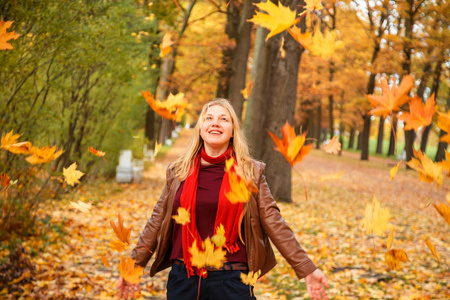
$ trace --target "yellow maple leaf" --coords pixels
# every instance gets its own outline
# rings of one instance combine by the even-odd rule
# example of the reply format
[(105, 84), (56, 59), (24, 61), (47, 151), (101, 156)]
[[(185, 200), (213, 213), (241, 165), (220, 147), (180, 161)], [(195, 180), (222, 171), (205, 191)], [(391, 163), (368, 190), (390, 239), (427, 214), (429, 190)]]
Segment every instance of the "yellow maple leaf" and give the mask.
[(249, 285), (251, 286), (255, 284), (261, 273), (261, 270), (259, 270), (255, 272), (251, 271), (247, 274), (241, 272), (240, 276), (241, 280), (244, 284)]
[(380, 202), (373, 196), (372, 203), (367, 203), (365, 209), (364, 227), (367, 234), (374, 234), (382, 236), (384, 231), (389, 229), (390, 225), (389, 226), (388, 222), (390, 218), (390, 213), (388, 209), (380, 207)]
[(430, 125), (432, 121), (432, 118), (436, 110), (437, 106), (435, 105), (434, 94), (429, 98), (425, 104), (422, 103), (422, 99), (416, 94), (414, 98), (409, 102), (410, 112), (403, 112), (398, 118), (405, 122), (404, 130), (417, 130), (421, 127)]
[(341, 144), (339, 141), (337, 136), (334, 136), (327, 144), (323, 146), (323, 148), (326, 153), (333, 154), (338, 154), (341, 149)]
[(73, 186), (77, 183), (79, 184), (80, 183), (79, 179), (85, 174), (77, 169), (76, 171), (77, 165), (78, 164), (74, 163), (67, 168), (63, 168), (63, 175), (67, 184)]
[(259, 9), (264, 11), (268, 13), (264, 13), (259, 11), (248, 21), (265, 28), (271, 30), (267, 36), (266, 41), (271, 37), (287, 29), (293, 25), (297, 23), (297, 19), (296, 12), (292, 10), (288, 7), (283, 6), (280, 2), (276, 5), (270, 1), (255, 4)]
[(395, 176), (398, 171), (400, 165), (402, 161), (399, 161), (397, 165), (390, 169), (390, 181), (392, 181), (393, 180)]
[(54, 160), (58, 158), (64, 151), (62, 150), (57, 151), (56, 146), (54, 146), (50, 148), (50, 146), (45, 146), (41, 148), (37, 148), (33, 146), (30, 150), (31, 156), (27, 157), (26, 159), (29, 163), (34, 164), (46, 163)]
[(0, 148), (8, 149), (8, 145), (9, 146), (18, 142), (18, 138), (22, 135), (20, 134), (13, 134), (13, 130), (12, 130), (4, 136), (1, 137), (1, 144)]
[(184, 93), (179, 93), (175, 95), (170, 94), (166, 101), (156, 101), (153, 95), (149, 91), (141, 92), (145, 99), (152, 109), (159, 115), (164, 118), (178, 122), (179, 122), (184, 114), (185, 107), (187, 106), (187, 102), (184, 97)]
[(110, 244), (109, 245), (112, 250), (115, 250), (120, 253), (121, 252), (128, 249), (129, 245), (130, 244), (125, 243), (120, 240), (116, 238), (113, 238), (110, 242)]
[(31, 142), (27, 141), (23, 142), (21, 142), (9, 145), (10, 146), (4, 147), (10, 152), (16, 154), (32, 154), (32, 146)]
[(344, 43), (337, 40), (337, 31), (327, 31), (324, 36), (320, 30), (321, 29), (317, 29), (312, 39), (313, 40), (312, 44), (309, 49), (313, 55), (320, 56), (325, 59), (332, 57), (334, 55), (335, 51), (343, 47), (344, 47)]
[[(435, 204), (435, 203), (432, 204), (433, 206), (438, 212), (446, 221), (450, 226), (450, 201), (447, 200), (448, 204), (447, 204), (444, 202), (440, 201), (439, 204)], [(447, 194), (447, 198), (448, 197), (449, 194)]]
[(144, 268), (140, 266), (135, 266), (135, 260), (130, 257), (129, 256), (127, 260), (124, 256), (120, 255), (120, 261), (119, 268), (120, 274), (124, 279), (127, 282), (131, 284), (138, 284), (140, 281), (140, 277), (143, 273)]
[(387, 240), (387, 248), (390, 249), (393, 243), (394, 236), (394, 232), (395, 228), (392, 228), (391, 232), (388, 237)]
[(441, 262), (441, 260), (439, 252), (437, 251), (435, 247), (427, 237), (425, 240), (425, 243), (432, 253), (435, 258), (437, 259), (440, 264)]
[(161, 52), (160, 53), (160, 57), (162, 57), (164, 59), (167, 54), (171, 51), (171, 47), (174, 43), (174, 41), (172, 41), (172, 34), (169, 32), (167, 32), (163, 37), (162, 42), (160, 45)]
[(111, 266), (108, 261), (106, 257), (103, 255), (101, 255), (101, 259), (103, 264), (107, 267), (111, 267)]
[(438, 119), (437, 126), (441, 129), (447, 133), (443, 136), (438, 140), (442, 142), (450, 143), (450, 111), (446, 113), (438, 113)]
[(160, 144), (159, 145), (157, 141), (155, 144), (154, 155), (155, 158), (159, 152), (160, 148), (161, 150), (162, 144), (162, 143)]
[(189, 247), (189, 251), (191, 255), (191, 259), (192, 265), (198, 268), (201, 268), (205, 266), (206, 264), (206, 256), (205, 252), (201, 251), (197, 246), (197, 243), (195, 239), (191, 247)]
[(385, 256), (385, 260), (388, 265), (390, 269), (395, 270), (399, 269), (401, 265), (401, 262), (405, 262), (409, 260), (408, 259), (406, 252), (402, 249), (391, 249), (386, 252)]
[(251, 80), (247, 82), (245, 87), (242, 91), (241, 89), (241, 94), (242, 94), (244, 99), (249, 99), (247, 98), (251, 96), (251, 92), (253, 87), (253, 80)]
[(4, 19), (0, 20), (0, 50), (2, 50), (13, 49), (12, 45), (8, 43), (8, 40), (15, 39), (17, 39), (20, 35), (21, 34), (16, 34), (15, 31), (7, 32), (7, 31), (10, 27), (14, 21), (6, 21), (5, 23)]
[(123, 220), (120, 213), (118, 215), (118, 221), (117, 225), (112, 221), (110, 219), (110, 224), (114, 231), (118, 239), (124, 243), (126, 243), (128, 246), (130, 243), (130, 237), (133, 226), (126, 228), (123, 224)]
[(216, 268), (221, 268), (226, 260), (225, 258), (226, 252), (220, 248), (216, 249), (214, 244), (209, 237), (202, 243), (204, 250), (198, 249), (196, 241), (193, 242), (192, 247), (189, 248), (189, 251), (192, 257), (192, 265), (198, 268), (206, 267), (208, 266)]
[(274, 149), (283, 154), (288, 163), (293, 166), (303, 160), (304, 157), (310, 152), (314, 145), (312, 144), (308, 145), (304, 145), (306, 138), (306, 133), (301, 135), (296, 136), (294, 127), (291, 127), (287, 121), (282, 128), (282, 132), (283, 138), (282, 140), (272, 133), (268, 132), (277, 147)]
[(183, 225), (184, 225), (190, 222), (190, 214), (186, 209), (182, 207), (178, 207), (177, 213), (179, 214), (177, 215), (172, 216), (176, 223)]
[(81, 201), (75, 202), (70, 201), (70, 205), (75, 209), (80, 211), (84, 213), (88, 213), (92, 208), (92, 204), (90, 203), (86, 203)]
[(221, 224), (216, 228), (216, 232), (211, 238), (212, 242), (219, 248), (221, 248), (225, 243), (226, 242), (225, 231), (223, 224)]
[(341, 171), (341, 172), (329, 175), (325, 175), (321, 176), (321, 177), (320, 181), (323, 182), (330, 180), (333, 180), (340, 179), (343, 174), (346, 171)]
[(288, 28), (288, 30), (289, 34), (300, 44), (306, 49), (310, 51), (311, 51), (313, 44), (313, 37), (311, 32), (309, 32), (301, 33), (301, 29), (295, 26)]
[(375, 107), (374, 109), (369, 112), (370, 115), (374, 115), (386, 117), (388, 115), (393, 112), (399, 111), (401, 106), (407, 102), (411, 98), (407, 95), (414, 85), (414, 77), (410, 74), (403, 77), (398, 88), (395, 80), (391, 89), (385, 77), (380, 79), (381, 85), (382, 95), (366, 95), (366, 97), (369, 101), (371, 105)]
[(324, 8), (321, 3), (321, 0), (305, 0), (306, 5), (305, 8), (311, 11), (318, 10), (320, 10)]
[(416, 170), (419, 174), (419, 180), (430, 183), (431, 184), (434, 180), (437, 184), (438, 189), (443, 183), (443, 166), (439, 163), (434, 163), (430, 158), (425, 155), (420, 151), (413, 150), (414, 154), (417, 158), (413, 158), (406, 164)]
[(226, 196), (231, 203), (234, 204), (241, 202), (244, 203), (249, 201), (251, 194), (259, 191), (252, 180), (247, 180), (237, 175), (236, 172), (229, 171), (228, 174), (230, 187), (230, 191), (226, 192)]

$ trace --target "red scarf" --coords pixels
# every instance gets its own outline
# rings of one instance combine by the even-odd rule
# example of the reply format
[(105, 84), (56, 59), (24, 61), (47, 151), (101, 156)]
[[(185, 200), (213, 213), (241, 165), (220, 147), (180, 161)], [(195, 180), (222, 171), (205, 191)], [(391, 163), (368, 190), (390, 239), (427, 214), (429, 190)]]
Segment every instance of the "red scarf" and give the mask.
[[(208, 276), (204, 268), (198, 269), (193, 267), (189, 249), (195, 240), (198, 248), (203, 250), (201, 237), (197, 229), (196, 218), (196, 208), (198, 177), (200, 166), (200, 157), (209, 163), (214, 164), (221, 163), (232, 156), (232, 147), (229, 147), (227, 151), (218, 157), (212, 157), (208, 156), (203, 147), (200, 153), (196, 158), (185, 181), (180, 200), (181, 207), (185, 208), (190, 214), (190, 222), (182, 227), (182, 237), (183, 257), (188, 273), (188, 277), (195, 274), (204, 277)], [(239, 233), (239, 219), (243, 210), (243, 203), (232, 204), (225, 195), (230, 190), (229, 177), (227, 172), (225, 172), (222, 182), (219, 194), (218, 207), (215, 220), (214, 233), (220, 224), (224, 225), (226, 242), (224, 246), (229, 253), (236, 253), (239, 249), (237, 242)]]

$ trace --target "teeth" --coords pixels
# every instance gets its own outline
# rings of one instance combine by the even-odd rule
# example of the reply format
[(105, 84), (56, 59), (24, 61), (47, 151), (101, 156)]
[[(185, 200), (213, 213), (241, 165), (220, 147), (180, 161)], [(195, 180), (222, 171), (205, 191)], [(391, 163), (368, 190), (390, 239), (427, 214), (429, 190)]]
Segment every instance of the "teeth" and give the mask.
[(220, 132), (216, 131), (212, 131), (209, 133), (214, 134), (220, 134)]

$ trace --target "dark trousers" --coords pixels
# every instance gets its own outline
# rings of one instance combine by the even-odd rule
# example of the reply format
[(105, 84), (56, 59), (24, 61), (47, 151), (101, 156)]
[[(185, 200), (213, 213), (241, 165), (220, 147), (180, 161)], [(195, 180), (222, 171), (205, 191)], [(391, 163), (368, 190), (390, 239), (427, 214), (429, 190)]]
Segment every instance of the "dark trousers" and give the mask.
[[(203, 300), (256, 300), (256, 298), (253, 294), (253, 288), (241, 282), (240, 276), (241, 272), (248, 273), (248, 271), (227, 270), (225, 271), (209, 271), (207, 278), (202, 278), (200, 282), (200, 290), (198, 299)], [(196, 300), (198, 295), (199, 287), (199, 276), (195, 275), (187, 279), (187, 271), (185, 266), (177, 265), (174, 264), (169, 274), (167, 285), (167, 300)]]

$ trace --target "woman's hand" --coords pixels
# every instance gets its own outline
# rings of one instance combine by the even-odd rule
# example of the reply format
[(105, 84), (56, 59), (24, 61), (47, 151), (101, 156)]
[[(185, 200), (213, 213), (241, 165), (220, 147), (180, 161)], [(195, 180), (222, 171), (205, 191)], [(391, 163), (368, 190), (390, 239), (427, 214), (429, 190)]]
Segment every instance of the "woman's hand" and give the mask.
[(315, 271), (306, 276), (306, 278), (305, 278), (307, 290), (311, 298), (311, 299), (316, 300), (324, 299), (326, 300), (327, 298), (325, 291), (324, 286), (327, 288), (329, 287), (325, 276), (321, 270), (317, 269)]
[(122, 294), (125, 299), (128, 299), (128, 295), (129, 295), (131, 291), (131, 298), (134, 298), (135, 293), (136, 289), (138, 293), (142, 292), (140, 290), (139, 284), (131, 284), (126, 281), (125, 281), (123, 277), (120, 277), (118, 285), (119, 289), (119, 298), (120, 300), (122, 296)]

